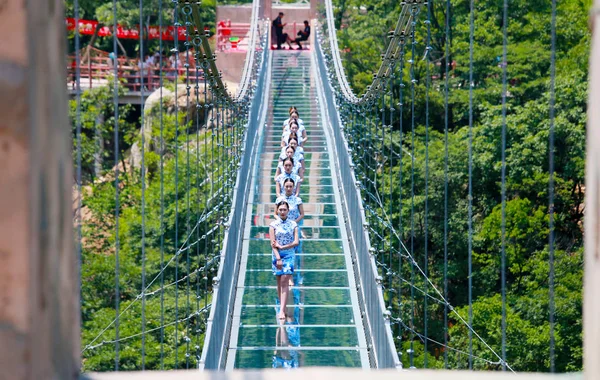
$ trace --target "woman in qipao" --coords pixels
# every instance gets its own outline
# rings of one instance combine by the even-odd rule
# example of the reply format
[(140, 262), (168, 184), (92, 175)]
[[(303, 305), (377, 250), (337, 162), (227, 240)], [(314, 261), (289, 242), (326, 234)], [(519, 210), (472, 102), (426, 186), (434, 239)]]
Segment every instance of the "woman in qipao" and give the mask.
[(288, 146), (293, 148), (295, 149), (294, 158), (295, 162), (298, 159), (304, 160), (304, 148), (298, 145), (298, 140), (295, 138), (290, 138), (287, 146), (283, 148), (282, 149), (279, 159), (283, 160), (287, 157), (286, 150)]
[(298, 230), (296, 222), (287, 217), (290, 209), (288, 202), (282, 200), (276, 204), (277, 219), (269, 224), (269, 232), (272, 250), (272, 270), (277, 279), (277, 289), (280, 307), (277, 317), (280, 324), (284, 323), (286, 318), (285, 311), (286, 311), (290, 280), (294, 271), (295, 249), (299, 242)]
[(298, 134), (304, 138), (305, 139), (307, 138), (307, 134), (306, 129), (302, 120), (303, 119), (299, 119), (297, 111), (293, 111), (295, 112), (290, 113), (290, 118), (283, 122), (283, 128), (284, 132), (289, 131), (292, 124), (294, 123), (298, 125), (298, 130), (299, 128)]
[(295, 187), (294, 188), (294, 194), (297, 196), (299, 193), (300, 187), (300, 183), (301, 179), (298, 175), (293, 173), (294, 161), (292, 158), (287, 158), (283, 160), (283, 165), (284, 171), (279, 175), (275, 178), (276, 192), (276, 196), (280, 197), (284, 191), (283, 185), (285, 179), (290, 178), (294, 180)]
[(302, 173), (304, 170), (304, 150), (302, 147), (298, 146), (298, 140), (294, 138), (290, 138), (289, 143), (289, 145), (283, 148), (279, 157), (279, 160), (282, 161), (288, 157), (287, 150), (290, 147), (294, 149), (294, 154), (292, 158), (293, 158), (294, 162), (300, 162), (303, 168)]
[[(302, 179), (304, 171), (303, 164), (303, 160), (296, 159), (295, 154), (295, 149), (291, 146), (286, 147), (286, 158), (292, 158), (294, 163), (292, 173), (298, 175)], [(283, 161), (279, 161), (275, 174), (275, 178), (284, 172)]]
[(284, 194), (277, 198), (276, 204), (284, 200), (289, 206), (288, 217), (295, 222), (300, 226), (304, 216), (303, 203), (300, 197), (296, 196), (294, 193), (295, 183), (292, 178), (286, 178), (283, 183), (284, 190)]
[(290, 129), (283, 132), (282, 135), (281, 146), (284, 147), (288, 146), (290, 138), (296, 138), (298, 141), (299, 145), (303, 145), (306, 141), (306, 139), (302, 137), (301, 136), (299, 130), (298, 124), (294, 122), (290, 125)]
[[(276, 203), (282, 201), (286, 201), (289, 206), (288, 219), (295, 221), (298, 227), (299, 244), (295, 249), (297, 255), (295, 263), (295, 269), (301, 269), (302, 236), (301, 227), (303, 225), (304, 209), (302, 199), (294, 194), (294, 181), (290, 178), (284, 179), (284, 194), (276, 199)], [(303, 283), (303, 277), (296, 273), (293, 277), (293, 284), (300, 285)]]

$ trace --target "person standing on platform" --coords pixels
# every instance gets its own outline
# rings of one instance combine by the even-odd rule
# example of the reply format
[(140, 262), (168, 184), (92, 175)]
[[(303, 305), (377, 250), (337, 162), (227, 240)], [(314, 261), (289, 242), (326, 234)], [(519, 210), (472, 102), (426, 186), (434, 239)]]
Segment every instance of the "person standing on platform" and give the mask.
[(291, 49), (291, 45), (289, 43), (288, 33), (283, 33), (283, 29), (287, 24), (282, 22), (282, 17), (283, 19), (284, 14), (283, 12), (279, 12), (278, 16), (273, 22), (273, 26), (275, 30), (275, 34), (277, 39), (277, 48), (278, 50), (282, 49), (281, 45), (283, 42), (287, 42)]

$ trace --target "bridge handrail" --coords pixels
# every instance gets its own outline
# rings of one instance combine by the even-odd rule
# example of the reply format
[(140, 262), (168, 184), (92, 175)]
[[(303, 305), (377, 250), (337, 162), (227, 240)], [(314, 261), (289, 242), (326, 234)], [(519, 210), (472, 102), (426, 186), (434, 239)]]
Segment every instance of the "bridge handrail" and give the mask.
[(216, 64), (216, 55), (212, 52), (203, 23), (200, 14), (199, 1), (181, 0), (179, 2), (184, 16), (189, 40), (196, 50), (194, 54), (197, 61), (205, 71), (209, 80), (210, 87), (215, 95), (226, 102), (236, 105), (244, 107), (248, 105), (248, 99), (251, 95), (252, 84), (258, 67), (256, 63), (256, 50), (262, 49), (257, 44), (263, 31), (267, 28), (260, 22), (258, 17), (259, 13), (258, 8), (260, 3), (256, 0), (253, 1), (250, 28), (251, 33), (246, 54), (245, 64), (243, 69), (240, 83), (237, 94), (231, 94), (222, 80), (221, 75)]
[(382, 63), (377, 71), (371, 84), (367, 86), (367, 90), (362, 95), (358, 96), (354, 93), (351, 86), (348, 82), (342, 62), (340, 51), (337, 39), (333, 9), (332, 0), (325, 0), (326, 19), (329, 44), (329, 48), (335, 70), (336, 78), (343, 96), (347, 102), (357, 105), (361, 105), (368, 104), (376, 99), (379, 93), (385, 89), (385, 82), (390, 75), (395, 64), (400, 58), (401, 45), (405, 44), (405, 38), (409, 33), (411, 24), (415, 15), (426, 2), (426, 0), (404, 0), (402, 3), (402, 8), (394, 30), (389, 33), (390, 41), (385, 53), (382, 56)]

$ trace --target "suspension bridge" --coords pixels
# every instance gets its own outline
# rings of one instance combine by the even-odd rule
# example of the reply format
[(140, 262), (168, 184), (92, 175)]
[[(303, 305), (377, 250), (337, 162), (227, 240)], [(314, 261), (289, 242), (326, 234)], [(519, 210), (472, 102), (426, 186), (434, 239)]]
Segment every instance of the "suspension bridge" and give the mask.
[[(516, 374), (526, 360), (518, 355), (534, 356), (537, 370), (547, 372), (572, 371), (572, 367), (557, 367), (558, 357), (580, 349), (566, 346), (561, 324), (570, 317), (584, 328), (584, 372), (561, 377), (594, 379), (598, 377), (598, 200), (596, 149), (589, 149), (585, 184), (586, 296), (583, 317), (564, 316), (560, 276), (566, 274), (561, 254), (576, 245), (556, 241), (555, 169), (557, 0), (550, 0), (550, 83), (545, 147), (549, 153), (541, 227), (507, 208), (508, 24), (510, 7), (506, 0), (499, 32), (504, 37), (497, 79), (500, 86), (500, 145), (476, 153), (473, 142), (477, 115), (474, 78), (475, 1), (470, 1), (468, 62), (458, 62), (469, 72), (466, 90), (453, 83), (450, 43), (445, 44), (441, 58), (432, 56), (434, 1), (408, 0), (402, 2), (396, 22), (386, 36), (386, 47), (365, 91), (356, 95), (343, 65), (333, 0), (294, 6), (306, 10), (312, 31), (305, 50), (277, 49), (271, 21), (279, 10), (270, 1), (253, 0), (240, 83), (226, 82), (219, 71), (219, 54), (211, 46), (200, 1), (159, 2), (158, 14), (173, 13), (161, 26), (185, 29), (185, 40), (160, 41), (160, 49), (185, 58), (164, 71), (161, 61), (151, 74), (155, 89), (134, 88), (142, 108), (136, 131), (127, 130), (131, 111), (120, 97), (131, 96), (121, 82), (118, 60), (106, 76), (107, 113), (89, 119), (84, 108), (94, 101), (82, 90), (80, 33), (74, 32), (74, 64), (69, 69), (72, 131), (68, 120), (63, 59), (36, 60), (51, 46), (55, 53), (64, 51), (64, 14), (61, 0), (20, 8), (11, 0), (0, 22), (26, 14), (46, 34), (22, 49), (0, 49), (0, 54), (27, 65), (1, 64), (0, 109), (6, 111), (8, 127), (0, 126), (0, 161), (7, 174), (0, 183), (0, 356), (8, 378), (198, 377), (197, 370), (263, 370), (268, 368), (302, 368), (285, 376), (365, 376), (348, 368), (393, 370), (368, 376), (549, 379), (556, 375)], [(298, 183), (302, 209), (286, 308), (283, 311), (273, 273), (272, 222), (280, 221), (275, 200), (280, 195), (274, 177), (290, 143), (281, 127), (291, 120), (290, 106), (297, 107), (306, 138), (300, 138)], [(511, 234), (513, 223), (531, 223), (530, 241), (541, 237), (543, 289), (532, 288), (533, 297), (545, 297), (535, 307), (543, 337), (536, 353), (511, 353), (511, 342), (524, 338), (509, 293), (512, 263), (520, 237)], [(476, 273), (477, 156), (499, 155), (497, 202), (499, 233), (492, 257), (493, 271)], [(453, 92), (469, 96), (468, 108), (460, 111), (469, 122), (459, 143), (450, 138)], [(594, 29), (591, 58), (589, 104), (598, 100), (598, 38)], [(588, 108), (588, 147), (600, 144), (595, 107)], [(452, 27), (451, 1), (436, 3), (446, 18), (441, 28), (449, 39)], [(486, 303), (496, 302), (482, 313), (478, 286), (495, 290)], [(140, 62), (144, 62), (148, 41), (139, 35)], [(111, 10), (114, 31), (119, 26), (116, 0)], [(432, 154), (444, 155), (443, 166), (433, 166)], [(433, 98), (443, 99), (444, 109), (433, 109)], [(140, 26), (144, 21), (144, 1), (139, 2)], [(73, 3), (74, 23), (78, 25), (78, 2)], [(280, 371), (247, 376), (281, 376)], [(452, 242), (459, 233), (465, 246)], [(460, 176), (452, 168), (465, 164)]]

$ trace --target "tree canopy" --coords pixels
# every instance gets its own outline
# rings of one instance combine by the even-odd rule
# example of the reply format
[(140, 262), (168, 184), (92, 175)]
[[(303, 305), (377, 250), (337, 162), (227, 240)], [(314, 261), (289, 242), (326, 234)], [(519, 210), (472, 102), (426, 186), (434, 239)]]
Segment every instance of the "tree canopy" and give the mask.
[[(383, 193), (393, 195), (384, 199), (385, 208), (392, 210), (392, 222), (401, 229), (402, 241), (410, 241), (411, 204), (414, 200), (414, 257), (424, 267), (425, 233), (429, 235), (427, 244), (429, 276), (438, 289), (443, 289), (444, 231), (448, 228), (448, 255), (449, 301), (466, 320), (468, 313), (468, 168), (469, 116), (473, 117), (472, 141), (473, 225), (473, 327), (496, 352), (501, 352), (500, 258), (502, 229), (501, 130), (506, 122), (506, 212), (505, 235), (507, 303), (507, 362), (517, 371), (548, 371), (550, 342), (549, 323), (549, 158), (551, 31), (551, 1), (508, 2), (507, 59), (503, 64), (503, 2), (494, 0), (475, 1), (472, 74), (470, 70), (470, 2), (466, 0), (433, 1), (430, 15), (425, 7), (419, 12), (415, 37), (419, 56), (414, 63), (415, 82), (414, 119), (409, 107), (413, 104), (410, 93), (404, 92), (404, 112), (393, 121), (391, 142), (384, 142), (385, 149), (414, 151), (415, 161), (405, 154), (402, 164), (379, 161), (378, 182)], [(577, 371), (582, 369), (582, 287), (585, 133), (590, 32), (587, 23), (591, 0), (558, 2), (557, 17), (555, 100), (554, 198), (556, 337), (556, 371)], [(346, 72), (355, 92), (361, 94), (371, 82), (387, 43), (386, 33), (395, 26), (402, 2), (337, 0), (335, 10), (340, 48)], [(429, 326), (429, 339), (444, 343), (443, 306), (429, 302), (427, 320), (424, 319), (424, 300), (422, 295), (412, 302), (409, 288), (391, 279), (393, 287), (403, 289), (400, 295), (388, 292), (386, 298), (405, 322), (416, 309), (417, 317), (412, 328), (422, 334), (426, 322)], [(427, 347), (428, 367), (443, 367), (445, 350), (449, 355), (449, 367), (467, 368), (467, 356), (429, 341)], [(410, 341), (415, 347), (413, 357), (418, 368), (425, 363), (424, 339), (397, 325), (403, 361), (408, 366)], [(450, 314), (448, 346), (468, 352), (468, 330), (456, 315)], [(448, 127), (448, 218), (444, 219), (445, 165), (444, 132)], [(474, 353), (493, 362), (498, 360), (475, 338)], [(502, 113), (502, 75), (505, 64), (507, 72), (506, 121)], [(453, 65), (449, 68), (448, 119), (445, 118), (445, 82), (446, 60)], [(397, 77), (410, 85), (409, 64), (405, 62)], [(427, 59), (422, 59), (427, 40), (427, 17), (432, 35)], [(473, 75), (473, 108), (469, 108), (469, 76)], [(488, 362), (475, 360), (475, 368), (498, 368)], [(428, 168), (428, 211), (425, 215), (426, 164)], [(450, 34), (446, 33), (447, 3), (450, 7)], [(425, 157), (427, 120), (429, 124), (428, 162)], [(398, 100), (399, 82), (397, 78), (391, 89)], [(410, 279), (410, 265), (405, 265), (401, 276)], [(414, 171), (415, 197), (411, 195), (411, 176)], [(415, 282), (422, 289), (428, 285), (422, 277)], [(430, 110), (426, 121), (425, 102)], [(428, 63), (432, 77), (426, 77)], [(411, 143), (413, 126), (415, 143)]]

